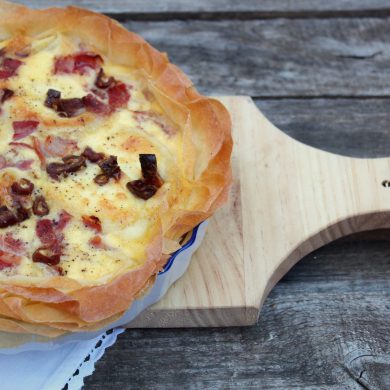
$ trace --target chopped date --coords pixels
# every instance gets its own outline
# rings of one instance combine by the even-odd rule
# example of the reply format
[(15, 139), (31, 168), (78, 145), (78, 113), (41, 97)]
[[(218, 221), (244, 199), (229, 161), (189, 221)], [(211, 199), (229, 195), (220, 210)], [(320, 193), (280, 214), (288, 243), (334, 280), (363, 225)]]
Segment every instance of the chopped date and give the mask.
[(7, 88), (2, 88), (4, 89), (0, 89), (0, 100), (1, 104), (8, 100), (9, 99), (14, 95), (14, 92), (11, 90)]
[(30, 218), (30, 214), (29, 212), (23, 205), (19, 204), (18, 204), (15, 211), (18, 222), (22, 222)]
[(101, 160), (105, 157), (104, 153), (99, 153), (95, 152), (92, 148), (88, 147), (87, 146), (82, 154), (83, 158), (84, 157), (88, 160), (93, 163), (96, 163)]
[(84, 104), (83, 99), (77, 98), (71, 98), (69, 99), (60, 99), (58, 103), (57, 110), (56, 110), (58, 113), (60, 117), (69, 118), (79, 115), (84, 111)]
[(62, 175), (67, 176), (66, 166), (64, 163), (60, 163), (56, 162), (55, 163), (51, 163), (47, 165), (46, 170), (49, 176), (54, 179), (59, 181), (59, 177)]
[(51, 108), (56, 110), (57, 108), (58, 101), (61, 99), (61, 92), (53, 89), (49, 89), (47, 92), (47, 95), (44, 104), (46, 107)]
[(147, 200), (154, 196), (158, 189), (155, 185), (151, 184), (144, 180), (133, 180), (135, 181), (128, 182), (126, 186), (129, 191), (134, 195), (144, 200)]
[(112, 77), (110, 77), (106, 76), (102, 68), (100, 69), (95, 82), (95, 86), (101, 89), (105, 89), (110, 87), (111, 86), (116, 83), (116, 80)]
[(33, 254), (32, 258), (33, 262), (43, 263), (45, 264), (54, 266), (59, 264), (61, 259), (61, 255), (57, 253), (52, 253), (51, 250), (45, 247), (39, 247)]
[(109, 177), (110, 178), (114, 178), (115, 180), (119, 180), (121, 176), (121, 170), (118, 164), (116, 156), (110, 155), (110, 156), (99, 161), (97, 163), (105, 175)]
[(0, 228), (6, 228), (17, 224), (19, 221), (16, 215), (10, 210), (9, 210), (7, 206), (0, 206)]
[(34, 189), (34, 184), (30, 181), (27, 179), (23, 178), (17, 182), (14, 182), (11, 187), (12, 192), (18, 195), (26, 196), (27, 195), (31, 195)]
[(69, 173), (73, 173), (79, 171), (81, 168), (86, 166), (86, 159), (82, 156), (78, 156), (72, 155), (63, 158), (63, 163), (55, 162), (51, 163), (47, 165), (46, 170), (49, 176), (56, 180), (59, 180), (59, 178), (62, 174), (65, 177), (67, 177)]
[(132, 181), (126, 184), (129, 191), (134, 195), (142, 199), (147, 200), (153, 196), (163, 184), (163, 181), (160, 176), (157, 169), (157, 160), (155, 154), (140, 154), (139, 157), (143, 179)]
[(86, 161), (85, 157), (81, 156), (80, 156), (73, 155), (69, 156), (63, 158), (64, 165), (65, 163), (67, 173), (72, 173), (76, 172), (82, 168), (82, 167), (86, 167)]
[(108, 183), (110, 178), (105, 174), (103, 174), (105, 173), (97, 175), (94, 179), (94, 182), (100, 186), (102, 186)]
[(33, 204), (32, 208), (34, 215), (39, 216), (45, 216), (49, 214), (50, 210), (48, 205), (44, 197), (42, 196), (37, 196), (34, 201)]
[(158, 188), (162, 186), (163, 182), (158, 173), (157, 166), (157, 162), (156, 155), (154, 154), (140, 154), (139, 156), (139, 160), (141, 165), (142, 175), (145, 180), (150, 183), (155, 185)]
[(83, 99), (79, 98), (61, 99), (61, 92), (53, 89), (49, 89), (44, 103), (45, 106), (52, 109), (57, 112), (59, 116), (68, 118), (76, 116), (80, 114), (84, 111), (85, 107), (84, 106)]

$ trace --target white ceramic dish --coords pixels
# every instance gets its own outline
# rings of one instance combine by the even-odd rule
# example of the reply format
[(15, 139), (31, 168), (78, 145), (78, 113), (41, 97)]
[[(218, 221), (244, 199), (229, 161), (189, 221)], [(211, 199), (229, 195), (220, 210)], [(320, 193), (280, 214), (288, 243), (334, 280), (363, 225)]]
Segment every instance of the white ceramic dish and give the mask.
[(30, 341), (17, 347), (6, 349), (1, 349), (0, 353), (5, 354), (13, 354), (26, 351), (41, 350), (48, 350), (59, 347), (65, 344), (95, 338), (107, 330), (123, 326), (130, 322), (144, 310), (161, 299), (165, 294), (171, 285), (183, 275), (189, 266), (192, 256), (201, 243), (204, 237), (208, 223), (207, 220), (196, 227), (192, 232), (191, 236), (185, 245), (171, 256), (164, 268), (157, 276), (154, 284), (146, 295), (135, 301), (127, 312), (117, 321), (95, 332), (84, 332), (68, 334), (54, 339), (44, 339), (33, 336)]

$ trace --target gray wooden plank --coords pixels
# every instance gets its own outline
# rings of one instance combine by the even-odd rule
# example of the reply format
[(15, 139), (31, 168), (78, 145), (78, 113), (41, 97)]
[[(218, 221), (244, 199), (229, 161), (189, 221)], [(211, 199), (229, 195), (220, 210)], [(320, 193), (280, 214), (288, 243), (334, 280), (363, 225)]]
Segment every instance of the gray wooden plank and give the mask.
[(388, 389), (390, 384), (390, 345), (389, 340), (390, 310), (388, 302), (390, 297), (390, 243), (377, 241), (365, 243), (340, 243), (332, 244), (315, 252), (299, 263), (274, 289), (265, 303), (259, 323), (255, 327), (243, 328), (216, 329), (128, 330), (106, 354), (98, 364), (95, 374), (86, 380), (85, 390), (102, 390), (108, 387), (113, 390), (142, 389), (240, 389)]
[(390, 58), (390, 44), (387, 38), (390, 34), (390, 18), (371, 18), (355, 19), (338, 18), (334, 19), (297, 19), (249, 20), (244, 22), (237, 20), (203, 21), (199, 20), (158, 22), (130, 21), (125, 22), (126, 27), (142, 35), (157, 48), (168, 53), (172, 61), (182, 67), (202, 92), (212, 94), (244, 94), (257, 97), (322, 96), (390, 96), (390, 83), (388, 77), (388, 70)]
[[(390, 241), (390, 231), (381, 231), (380, 236), (388, 241), (377, 241), (371, 234), (370, 241), (362, 242), (340, 240), (316, 251), (299, 262), (275, 287), (266, 301), (258, 324), (252, 328), (128, 330), (98, 363), (94, 375), (86, 379), (85, 390), (102, 390), (108, 387), (113, 390), (182, 388), (187, 389), (297, 389), (311, 390), (318, 389), (351, 390), (371, 389), (382, 390), (390, 388)], [(300, 141), (344, 154), (373, 157), (388, 154), (390, 143), (390, 99), (291, 99), (271, 100), (261, 99), (256, 102), (259, 107), (274, 123)], [(354, 239), (365, 237), (360, 234)]]
[(256, 104), (266, 117), (279, 128), (296, 139), (309, 145), (335, 153), (356, 157), (390, 157), (390, 99), (342, 99), (256, 99)]
[(34, 7), (39, 8), (54, 6), (58, 6), (77, 5), (101, 12), (113, 14), (119, 14), (123, 13), (134, 14), (150, 14), (169, 13), (173, 14), (182, 13), (190, 14), (213, 13), (255, 13), (258, 15), (300, 14), (309, 12), (313, 14), (319, 14), (322, 12), (351, 12), (366, 13), (372, 11), (388, 11), (390, 7), (386, 0), (330, 0), (326, 1), (314, 0), (280, 0), (276, 1), (272, 0), (246, 0), (242, 1), (228, 0), (199, 0), (195, 1), (187, 0), (119, 0), (115, 1), (109, 0), (80, 0), (76, 2), (71, 0), (59, 0), (55, 1), (45, 0), (18, 0), (17, 2)]

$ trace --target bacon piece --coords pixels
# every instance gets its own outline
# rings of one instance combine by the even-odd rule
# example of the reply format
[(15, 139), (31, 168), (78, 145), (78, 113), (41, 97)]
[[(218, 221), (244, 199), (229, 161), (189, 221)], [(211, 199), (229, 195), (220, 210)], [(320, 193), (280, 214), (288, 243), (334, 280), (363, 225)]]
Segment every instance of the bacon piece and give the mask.
[(46, 165), (46, 160), (43, 149), (42, 145), (39, 139), (33, 136), (32, 138), (33, 140), (33, 148), (35, 151), (41, 163), (41, 165), (42, 167)]
[(34, 162), (34, 160), (21, 160), (14, 162), (16, 163), (11, 163), (6, 160), (4, 156), (0, 156), (0, 171), (1, 169), (10, 168), (14, 168), (19, 169), (25, 171), (29, 170)]
[(125, 84), (120, 82), (117, 83), (117, 84), (113, 86), (108, 89), (108, 94), (109, 106), (114, 109), (121, 108), (126, 106), (130, 98), (130, 94)]
[(0, 250), (14, 254), (19, 255), (23, 255), (25, 252), (25, 247), (24, 242), (18, 239), (15, 239), (11, 232), (9, 232), (4, 235), (0, 235)]
[(84, 216), (86, 215), (82, 216), (82, 220), (85, 226), (93, 230), (97, 233), (101, 233), (102, 231), (102, 227), (101, 222), (99, 218), (95, 216)]
[(141, 125), (143, 121), (148, 120), (148, 119), (152, 121), (158, 126), (169, 136), (171, 136), (177, 133), (177, 129), (175, 128), (173, 124), (168, 123), (167, 120), (157, 113), (152, 111), (132, 111), (134, 112), (136, 121)]
[(54, 136), (47, 136), (44, 143), (44, 150), (46, 155), (54, 157), (63, 157), (69, 154), (78, 149), (76, 141), (64, 139), (60, 137)]
[(0, 170), (6, 168), (7, 166), (7, 161), (5, 157), (1, 155), (0, 156)]
[(42, 219), (37, 222), (36, 227), (36, 232), (38, 237), (43, 244), (47, 246), (51, 246), (57, 243), (58, 239), (55, 228), (55, 225), (52, 220), (46, 219)]
[(73, 218), (71, 214), (70, 214), (64, 210), (63, 209), (60, 213), (58, 221), (56, 221), (56, 226), (59, 231), (62, 231), (68, 224), (71, 220)]
[(60, 258), (62, 254), (64, 237), (62, 232), (73, 217), (63, 209), (55, 222), (49, 219), (42, 219), (37, 222), (36, 227), (36, 233), (43, 245), (35, 252), (35, 262), (42, 262), (51, 265), (56, 265), (60, 262)]
[(34, 147), (28, 144), (20, 142), (10, 142), (9, 145), (12, 146), (25, 148), (33, 150), (35, 150)]
[(15, 52), (15, 55), (20, 58), (24, 58), (28, 57), (31, 53), (32, 46), (31, 45), (31, 44), (29, 44), (19, 50)]
[(63, 239), (63, 237), (61, 233), (69, 223), (72, 217), (69, 213), (64, 210), (59, 214), (58, 220), (54, 221), (46, 218), (38, 221), (36, 227), (36, 232), (38, 237), (45, 246), (52, 248), (59, 245)]
[(68, 224), (72, 218), (72, 216), (64, 210), (62, 210), (59, 215), (58, 220), (53, 221), (49, 220), (51, 226), (49, 228), (49, 223), (45, 222), (46, 227), (49, 229), (49, 238), (47, 242), (46, 242), (41, 239), (42, 243), (44, 244), (46, 248), (51, 250), (53, 253), (60, 254), (62, 253), (63, 245), (62, 245), (64, 237), (62, 233), (65, 228)]
[(13, 59), (6, 57), (4, 58), (3, 59), (2, 64), (0, 68), (0, 80), (4, 80), (14, 76), (17, 75), (18, 68), (23, 64), (23, 62), (16, 59)]
[(0, 271), (4, 269), (12, 267), (12, 264), (4, 261), (2, 259), (3, 257), (1, 255), (1, 250), (0, 252)]
[(106, 250), (110, 248), (103, 242), (103, 241), (101, 237), (102, 236), (96, 235), (91, 238), (90, 238), (88, 242), (90, 246), (94, 247), (94, 248)]
[(21, 260), (21, 257), (16, 255), (5, 252), (0, 250), (0, 270), (2, 270), (20, 264)]
[(23, 121), (14, 121), (13, 124), (13, 128), (14, 132), (13, 139), (14, 141), (19, 140), (28, 136), (34, 132), (37, 128), (39, 124), (39, 121), (30, 120), (27, 120)]
[(1, 169), (10, 168), (14, 168), (19, 169), (25, 171), (30, 169), (34, 161), (35, 160), (20, 160), (13, 163), (8, 161), (7, 161), (5, 157), (0, 155), (0, 171)]
[(29, 170), (34, 162), (35, 161), (30, 159), (28, 160), (20, 160), (14, 163), (10, 163), (6, 166), (13, 168), (16, 168), (20, 170), (25, 171)]
[(24, 243), (20, 240), (13, 237), (12, 233), (9, 232), (4, 235), (0, 235), (0, 270), (19, 264), (21, 260), (21, 256), (25, 253)]
[(88, 52), (80, 53), (56, 58), (54, 66), (54, 74), (62, 74), (77, 73), (83, 75), (87, 73), (89, 69), (94, 70), (100, 68), (103, 62), (102, 56), (92, 53)]
[(98, 114), (109, 114), (111, 111), (109, 107), (94, 96), (91, 94), (89, 94), (82, 98), (82, 100), (85, 108), (88, 112), (92, 112)]
[(87, 52), (85, 53), (80, 53), (74, 56), (74, 72), (81, 74), (83, 74), (87, 73), (88, 69), (92, 69), (94, 70), (100, 68), (103, 63), (103, 59), (100, 55), (93, 53)]
[(72, 73), (74, 68), (74, 57), (70, 55), (67, 56), (59, 57), (55, 59), (54, 68), (54, 73), (57, 74), (66, 73), (64, 74), (71, 73)]

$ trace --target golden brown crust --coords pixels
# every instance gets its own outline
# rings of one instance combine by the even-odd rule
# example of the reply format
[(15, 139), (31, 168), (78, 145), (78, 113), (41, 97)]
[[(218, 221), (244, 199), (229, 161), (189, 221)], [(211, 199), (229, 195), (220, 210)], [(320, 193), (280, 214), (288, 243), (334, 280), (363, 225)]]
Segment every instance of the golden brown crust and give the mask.
[(85, 287), (67, 278), (52, 278), (38, 285), (0, 285), (0, 330), (33, 333), (54, 337), (66, 331), (88, 330), (96, 328), (116, 318), (125, 311), (148, 282), (161, 268), (167, 259), (162, 253), (163, 237), (177, 241), (182, 235), (213, 214), (226, 200), (231, 177), (230, 160), (232, 146), (230, 117), (224, 106), (216, 100), (200, 95), (185, 74), (176, 66), (169, 62), (167, 56), (153, 48), (138, 35), (128, 31), (106, 16), (82, 9), (71, 7), (64, 9), (31, 10), (23, 6), (0, 1), (0, 10), (2, 17), (0, 23), (0, 40), (17, 35), (35, 37), (51, 30), (79, 38), (116, 63), (138, 69), (148, 81), (150, 89), (168, 117), (183, 128), (185, 143), (183, 152), (186, 157), (184, 169), (186, 181), (183, 185), (183, 196), (177, 207), (165, 213), (162, 222), (162, 229), (149, 249), (149, 256), (142, 267), (126, 273), (103, 285), (90, 287)]

